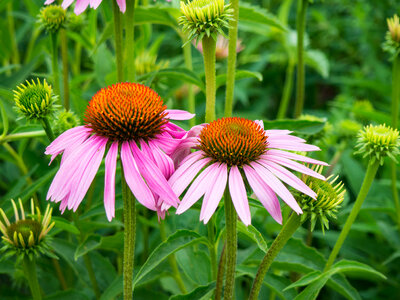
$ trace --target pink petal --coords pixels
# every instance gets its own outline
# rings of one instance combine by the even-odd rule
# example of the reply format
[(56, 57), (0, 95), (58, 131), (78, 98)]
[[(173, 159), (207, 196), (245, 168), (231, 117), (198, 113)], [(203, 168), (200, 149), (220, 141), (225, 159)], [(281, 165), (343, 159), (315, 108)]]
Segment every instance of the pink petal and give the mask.
[(281, 199), (298, 214), (302, 213), (302, 211), (300, 207), (293, 196), (280, 180), (275, 177), (272, 173), (258, 163), (252, 161), (251, 165), (258, 174), (263, 178), (264, 182), (268, 183), (269, 187), (277, 194), (281, 197)]
[(49, 0), (45, 1), (44, 5), (48, 5), (54, 2), (54, 0)]
[(268, 144), (268, 148), (273, 148), (286, 150), (297, 151), (319, 151), (320, 149), (319, 147), (312, 145), (302, 143), (287, 141), (283, 142), (279, 141), (273, 141), (269, 142), (267, 138)]
[(149, 146), (154, 158), (154, 163), (159, 167), (163, 174), (166, 179), (170, 178), (173, 173), (175, 170), (174, 163), (172, 159), (162, 151), (151, 141), (149, 141)]
[(271, 135), (273, 136), (268, 136), (267, 142), (269, 143), (273, 142), (276, 143), (280, 142), (284, 143), (288, 142), (293, 143), (304, 143), (307, 141), (303, 139), (296, 136), (288, 135)]
[(244, 183), (240, 172), (237, 166), (232, 166), (229, 175), (229, 189), (232, 201), (239, 216), (243, 223), (247, 226), (251, 224), (251, 216), (248, 201), (247, 195)]
[(276, 163), (287, 167), (291, 169), (308, 175), (322, 180), (326, 180), (326, 178), (322, 175), (301, 164), (282, 157), (280, 157), (271, 155), (269, 156), (268, 157), (268, 161), (272, 161)]
[(254, 120), (255, 123), (259, 125), (263, 130), (264, 128), (263, 120)]
[(218, 206), (226, 188), (227, 180), (227, 164), (222, 164), (218, 166), (218, 169), (213, 172), (215, 174), (210, 174), (210, 178), (208, 178), (209, 183), (209, 187), (205, 193), (201, 210), (200, 217), (200, 221), (203, 221), (205, 225), (210, 219)]
[(329, 166), (327, 165), (330, 165), (322, 161), (317, 160), (304, 156), (300, 155), (290, 152), (279, 150), (273, 149), (269, 149), (266, 154), (261, 157), (265, 156), (265, 158), (269, 158), (269, 156), (278, 156), (283, 158), (292, 159), (299, 161), (319, 165)]
[(211, 183), (209, 179), (209, 175), (215, 174), (218, 170), (218, 163), (214, 163), (206, 168), (194, 181), (191, 185), (189, 189), (182, 200), (176, 212), (178, 214), (182, 213), (188, 209), (203, 196), (209, 187)]
[[(64, 0), (62, 4), (62, 8), (65, 9), (69, 7), (73, 2), (75, 0)], [(53, 2), (52, 0), (51, 2)]]
[(132, 154), (129, 142), (122, 142), (121, 151), (121, 162), (122, 162), (125, 179), (132, 192), (138, 201), (143, 205), (148, 208), (152, 210), (156, 210), (155, 200), (153, 194), (149, 188), (144, 181), (142, 177), (139, 173), (137, 165)]
[(89, 0), (77, 0), (74, 11), (75, 14), (78, 15), (82, 13), (88, 6), (89, 4)]
[(104, 204), (107, 217), (110, 222), (115, 215), (115, 180), (116, 166), (118, 151), (118, 142), (113, 142), (110, 147), (105, 159), (105, 173), (104, 196)]
[(126, 9), (126, 0), (116, 0), (121, 12), (124, 13), (125, 13)]
[(202, 157), (203, 159), (204, 152), (202, 151), (196, 151), (198, 152), (194, 152), (187, 156), (184, 161), (183, 160), (181, 164), (179, 167), (173, 174), (170, 178), (169, 180), (171, 183), (181, 177), (183, 173), (185, 173), (188, 168), (197, 161), (199, 161)]
[(260, 160), (259, 163), (265, 167), (278, 178), (294, 188), (307, 195), (314, 199), (315, 199), (316, 195), (316, 193), (307, 186), (303, 181), (298, 178), (293, 174), (292, 173), (281, 166), (273, 162), (269, 161)]
[(167, 122), (167, 123), (163, 125), (162, 129), (172, 137), (174, 138), (181, 139), (186, 136), (188, 132), (183, 129), (175, 124), (171, 123), (172, 122)]
[(134, 141), (130, 143), (134, 157), (141, 175), (145, 178), (146, 182), (152, 191), (161, 197), (166, 203), (175, 207), (179, 204), (179, 200), (171, 188), (166, 179), (161, 172), (159, 168), (149, 159), (142, 153)]
[(166, 112), (168, 113), (167, 117), (168, 119), (177, 120), (187, 120), (191, 119), (196, 115), (182, 110), (167, 109)]
[(280, 130), (276, 129), (274, 130), (265, 130), (265, 134), (268, 136), (285, 135), (287, 135), (293, 132), (289, 130)]
[(102, 0), (90, 0), (90, 7), (94, 9), (98, 9), (96, 8), (101, 4)]
[(282, 215), (280, 206), (279, 201), (275, 193), (269, 188), (267, 184), (253, 168), (244, 164), (243, 169), (247, 179), (252, 189), (256, 195), (258, 199), (270, 214), (273, 218), (276, 221), (280, 224), (282, 224)]

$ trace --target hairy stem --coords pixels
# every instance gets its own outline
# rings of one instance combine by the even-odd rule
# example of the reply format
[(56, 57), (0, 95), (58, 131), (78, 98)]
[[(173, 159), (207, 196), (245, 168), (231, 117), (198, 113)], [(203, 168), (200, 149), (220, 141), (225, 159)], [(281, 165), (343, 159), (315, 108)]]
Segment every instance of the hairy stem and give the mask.
[(217, 275), (217, 260), (216, 256), (217, 256), (215, 244), (215, 226), (214, 219), (212, 216), (207, 225), (208, 236), (209, 242), (209, 247), (210, 259), (212, 270), (212, 278), (215, 279)]
[(68, 55), (68, 45), (66, 31), (65, 29), (61, 29), (60, 32), (61, 49), (61, 53), (63, 69), (63, 79), (64, 99), (64, 108), (68, 111), (70, 107), (69, 98), (69, 76)]
[(42, 299), (39, 282), (38, 281), (36, 271), (36, 267), (35, 258), (33, 257), (31, 261), (25, 254), (23, 261), (24, 276), (25, 275), (26, 276), (31, 292), (33, 300), (40, 300)]
[[(186, 42), (185, 38), (182, 38), (182, 41), (187, 44), (183, 47), (185, 66), (185, 67), (190, 70), (194, 69), (193, 68), (192, 63), (192, 56), (191, 47), (192, 47), (191, 43), (186, 43)], [(188, 111), (191, 113), (195, 114), (195, 98), (194, 89), (192, 84), (187, 84), (188, 94)], [(189, 124), (192, 128), (196, 123), (196, 119), (194, 116), (193, 118), (189, 120)]]
[(60, 96), (60, 100), (61, 98), (60, 90), (59, 75), (58, 56), (57, 37), (57, 33), (51, 33), (52, 53), (52, 66), (53, 78), (54, 90), (55, 94)]
[(202, 40), (203, 53), (204, 59), (205, 72), (206, 86), (206, 103), (205, 122), (208, 123), (216, 119), (215, 109), (216, 87), (216, 69), (215, 65), (216, 57), (216, 41), (211, 37), (204, 36)]
[(297, 229), (301, 224), (301, 217), (295, 213), (292, 213), (288, 220), (284, 225), (279, 234), (275, 239), (263, 259), (259, 267), (250, 292), (249, 300), (257, 300), (264, 278), (270, 267), (272, 263), (278, 254), (292, 236)]
[(366, 173), (359, 193), (352, 209), (348, 217), (336, 243), (329, 257), (325, 267), (324, 272), (328, 270), (334, 262), (356, 218), (366, 197), (374, 179), (376, 174), (379, 167), (379, 160), (369, 164)]
[(293, 76), (294, 68), (295, 64), (294, 63), (290, 58), (289, 61), (286, 71), (284, 87), (282, 97), (279, 108), (277, 116), (277, 119), (281, 119), (285, 118), (287, 111), (287, 110), (292, 92), (293, 82)]
[(126, 33), (126, 50), (127, 72), (127, 80), (130, 82), (135, 82), (135, 66), (134, 43), (134, 20), (135, 4), (135, 0), (126, 0), (126, 23), (125, 27)]
[(46, 118), (48, 117), (44, 117), (40, 119), (40, 121), (44, 130), (45, 130), (47, 136), (50, 142), (52, 142), (53, 141), (55, 137), (48, 119)]
[(224, 277), (226, 261), (227, 260), (226, 255), (226, 243), (225, 243), (222, 250), (218, 266), (218, 269), (216, 283), (215, 296), (215, 300), (221, 300), (222, 296), (223, 281)]
[(124, 80), (123, 56), (122, 34), (121, 13), (119, 9), (118, 5), (116, 1), (112, 1), (113, 12), (114, 24), (114, 28), (115, 48), (116, 56), (117, 78), (117, 82), (123, 82)]

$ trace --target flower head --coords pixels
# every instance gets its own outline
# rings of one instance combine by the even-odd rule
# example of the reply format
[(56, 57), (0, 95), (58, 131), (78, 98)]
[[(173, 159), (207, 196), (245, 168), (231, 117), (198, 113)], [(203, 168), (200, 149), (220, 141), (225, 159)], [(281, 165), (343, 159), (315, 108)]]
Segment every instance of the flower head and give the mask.
[(322, 175), (295, 161), (326, 165), (325, 163), (290, 152), (283, 150), (302, 151), (314, 151), (320, 149), (315, 146), (306, 144), (303, 139), (291, 135), (289, 130), (264, 130), (262, 121), (253, 121), (241, 118), (232, 117), (219, 119), (203, 126), (194, 128), (198, 135), (190, 137), (190, 131), (187, 139), (178, 146), (176, 152), (181, 152), (190, 147), (198, 150), (188, 155), (182, 162), (180, 166), (169, 180), (173, 190), (179, 196), (190, 185), (177, 210), (178, 215), (188, 209), (204, 195), (200, 218), (206, 224), (216, 209), (226, 188), (229, 190), (235, 208), (242, 222), (248, 226), (251, 222), (251, 218), (246, 189), (246, 180), (259, 200), (277, 222), (282, 223), (281, 210), (277, 195), (297, 213), (302, 213), (301, 208), (282, 181), (314, 199), (317, 195), (306, 184), (284, 167), (324, 180)]
[(36, 83), (33, 79), (30, 83), (28, 80), (25, 84), (20, 84), (14, 91), (14, 98), (15, 104), (19, 112), (23, 115), (29, 120), (36, 119), (40, 119), (50, 115), (54, 110), (55, 106), (54, 103), (57, 98), (53, 93), (52, 88), (44, 79), (42, 84), (38, 78)]
[[(98, 9), (96, 8), (101, 4), (102, 0), (76, 0), (76, 4), (74, 9), (74, 13), (78, 15), (85, 11), (88, 6), (89, 6), (94, 9)], [(126, 10), (126, 0), (115, 0), (117, 3), (120, 9), (120, 11), (124, 13)], [(62, 7), (65, 9), (69, 7), (74, 1), (75, 0), (64, 0), (62, 3)], [(43, 4), (48, 5), (54, 2), (56, 0), (48, 0)]]
[(385, 37), (385, 41), (383, 44), (383, 49), (388, 52), (394, 57), (400, 52), (400, 28), (399, 17), (396, 15), (394, 15), (393, 18), (388, 18), (387, 20), (388, 30)]
[(31, 259), (33, 255), (39, 254), (39, 252), (44, 253), (50, 256), (55, 256), (49, 252), (49, 247), (46, 242), (46, 236), (50, 230), (54, 227), (55, 223), (51, 221), (52, 208), (48, 205), (43, 216), (37, 206), (35, 214), (35, 207), (32, 198), (31, 203), (31, 218), (26, 218), (25, 213), (21, 199), (18, 200), (20, 211), (19, 213), (16, 203), (12, 199), (11, 201), (15, 216), (15, 222), (10, 222), (3, 210), (0, 207), (0, 213), (2, 221), (0, 217), (0, 230), (3, 235), (2, 238), (5, 245), (1, 250), (3, 251), (7, 251), (7, 255), (28, 255)]
[(47, 32), (51, 33), (55, 33), (59, 31), (64, 25), (66, 18), (66, 13), (64, 9), (60, 6), (56, 5), (52, 5), (50, 6), (44, 7), (40, 10), (39, 19), (40, 24), (45, 28)]
[(357, 146), (358, 150), (357, 153), (364, 154), (363, 158), (369, 156), (371, 163), (378, 161), (383, 166), (384, 158), (388, 156), (395, 161), (396, 161), (395, 157), (400, 153), (399, 149), (400, 143), (399, 131), (388, 126), (387, 127), (385, 124), (376, 126), (372, 125), (365, 126), (358, 134), (358, 142)]
[(186, 3), (182, 1), (180, 2), (180, 6), (183, 16), (180, 16), (179, 23), (188, 34), (189, 41), (195, 40), (200, 41), (206, 34), (207, 38), (211, 36), (214, 40), (217, 40), (217, 35), (220, 34), (224, 35), (223, 29), (228, 26), (229, 22), (232, 17), (232, 9), (230, 8), (230, 4), (225, 5), (224, 0), (193, 0)]
[[(47, 198), (56, 202), (61, 202), (60, 208), (63, 212), (66, 208), (76, 210), (83, 199), (102, 161), (104, 154), (108, 150), (105, 160), (104, 204), (107, 216), (110, 221), (115, 216), (115, 177), (117, 158), (119, 152), (126, 181), (137, 200), (149, 209), (158, 211), (163, 216), (160, 210), (163, 201), (172, 206), (177, 206), (179, 200), (172, 190), (167, 181), (174, 170), (174, 162), (169, 156), (186, 133), (183, 129), (169, 122), (169, 119), (183, 120), (190, 119), (193, 115), (183, 111), (167, 110), (160, 96), (154, 91), (144, 85), (133, 83), (119, 83), (99, 90), (90, 101), (85, 114), (85, 125), (73, 128), (63, 133), (46, 148), (46, 154), (52, 155), (52, 160), (59, 154), (63, 153), (61, 166), (49, 189)], [(159, 196), (164, 196), (162, 201)]]
[[(326, 181), (303, 174), (302, 179), (316, 194), (315, 199), (303, 194), (301, 197), (300, 205), (303, 211), (302, 222), (309, 218), (311, 223), (311, 230), (314, 230), (317, 219), (320, 222), (323, 233), (325, 229), (329, 229), (329, 223), (328, 218), (336, 218), (337, 211), (343, 201), (346, 191), (342, 182), (337, 182), (338, 176), (334, 177), (333, 175), (329, 176)], [(320, 174), (322, 170), (322, 166), (317, 166), (316, 171)]]

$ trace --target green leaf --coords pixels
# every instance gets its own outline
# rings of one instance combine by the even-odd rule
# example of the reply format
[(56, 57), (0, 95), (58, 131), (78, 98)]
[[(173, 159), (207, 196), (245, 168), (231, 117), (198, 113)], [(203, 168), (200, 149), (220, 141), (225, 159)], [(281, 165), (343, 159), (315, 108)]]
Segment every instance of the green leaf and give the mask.
[(239, 10), (239, 17), (240, 21), (245, 21), (253, 23), (256, 23), (260, 25), (265, 25), (269, 26), (274, 27), (280, 30), (286, 31), (286, 26), (275, 16), (264, 9), (258, 6), (251, 5), (246, 3), (241, 3)]
[[(192, 291), (187, 294), (181, 295), (176, 295), (169, 298), (169, 300), (185, 300), (200, 299), (198, 300), (205, 298), (209, 293), (213, 291), (216, 285), (215, 281), (213, 281), (206, 285), (200, 286), (199, 286)], [(209, 299), (211, 298), (206, 298)]]
[(10, 134), (23, 133), (28, 132), (39, 131), (43, 130), (43, 127), (41, 125), (37, 124), (25, 124), (27, 125), (22, 125), (15, 128)]
[(70, 290), (57, 292), (48, 296), (43, 299), (46, 300), (67, 300), (71, 299), (78, 300), (89, 300), (90, 298), (82, 292), (79, 291), (74, 289), (75, 290)]
[(371, 279), (371, 276), (376, 278), (377, 279), (386, 279), (386, 276), (380, 272), (377, 271), (371, 267), (365, 264), (355, 261), (345, 260), (341, 260), (332, 266), (332, 268), (327, 272), (332, 271), (332, 273), (348, 273), (355, 277)]
[(267, 252), (268, 248), (267, 244), (261, 233), (257, 230), (254, 226), (250, 225), (246, 227), (242, 222), (238, 222), (237, 227), (238, 231), (244, 234), (256, 243), (261, 250), (265, 253)]
[[(238, 80), (246, 78), (255, 78), (262, 82), (263, 79), (262, 74), (258, 72), (254, 72), (246, 70), (236, 70), (235, 75), (235, 81)], [(216, 87), (217, 89), (222, 86), (226, 84), (226, 80), (227, 74), (225, 73), (226, 74), (221, 74), (216, 77)]]
[(168, 237), (166, 241), (162, 243), (152, 252), (147, 260), (138, 272), (134, 280), (133, 285), (134, 286), (147, 274), (156, 267), (170, 255), (177, 251), (193, 244), (202, 243), (207, 243), (207, 239), (201, 236), (197, 233), (193, 231), (187, 230), (179, 230)]
[(318, 50), (307, 50), (305, 53), (305, 63), (319, 73), (322, 77), (327, 78), (329, 75), (329, 61), (324, 53)]
[(95, 249), (99, 247), (101, 238), (99, 235), (90, 235), (85, 241), (78, 246), (76, 250), (74, 255), (74, 259), (76, 260), (81, 256), (82, 256)]
[(172, 17), (169, 13), (169, 9), (167, 8), (156, 6), (142, 7), (140, 6), (135, 8), (135, 24), (145, 24), (149, 23), (154, 24), (158, 24), (170, 26), (177, 29), (177, 24), (176, 19)]
[(317, 133), (321, 131), (325, 126), (325, 122), (304, 120), (281, 119), (283, 120), (268, 121), (270, 120), (264, 120), (264, 127), (267, 131), (267, 129), (285, 129), (290, 130), (294, 132), (303, 134), (308, 135), (312, 135)]
[(122, 275), (117, 276), (115, 279), (109, 286), (102, 294), (100, 300), (110, 300), (115, 299), (115, 297), (121, 293), (123, 289), (123, 279)]
[(350, 300), (361, 300), (361, 297), (356, 289), (352, 286), (343, 274), (335, 274), (328, 280), (327, 285), (329, 287), (333, 289), (344, 296), (345, 297)]
[(52, 217), (52, 221), (56, 222), (55, 223), (55, 226), (51, 233), (53, 236), (56, 229), (60, 230), (58, 232), (63, 230), (74, 234), (76, 235), (80, 234), (80, 232), (78, 228), (69, 221), (61, 217)]

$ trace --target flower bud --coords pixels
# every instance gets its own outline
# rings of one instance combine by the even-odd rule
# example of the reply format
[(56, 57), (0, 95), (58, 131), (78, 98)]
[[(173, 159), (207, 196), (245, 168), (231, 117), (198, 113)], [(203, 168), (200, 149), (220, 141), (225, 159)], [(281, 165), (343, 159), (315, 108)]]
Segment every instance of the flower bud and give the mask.
[(399, 17), (396, 15), (394, 15), (393, 18), (388, 18), (387, 21), (388, 27), (391, 37), (393, 41), (399, 43), (400, 41), (400, 30)]
[(64, 109), (59, 111), (55, 117), (55, 119), (53, 127), (54, 134), (57, 136), (68, 130), (72, 128), (80, 125), (80, 120), (76, 114), (69, 110), (70, 111), (68, 111)]
[(66, 18), (66, 12), (61, 6), (55, 5), (44, 6), (40, 11), (39, 18), (39, 23), (45, 28), (48, 33), (55, 33), (59, 31), (64, 25)]

